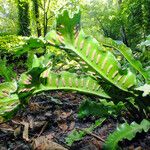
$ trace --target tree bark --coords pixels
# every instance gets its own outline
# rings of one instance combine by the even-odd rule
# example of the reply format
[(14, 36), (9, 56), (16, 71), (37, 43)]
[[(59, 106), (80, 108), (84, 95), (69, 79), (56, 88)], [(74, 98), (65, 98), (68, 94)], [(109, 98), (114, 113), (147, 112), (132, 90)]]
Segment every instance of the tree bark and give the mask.
[[(48, 27), (48, 14), (50, 2), (50, 0), (48, 0), (48, 3), (47, 2), (46, 0), (44, 0), (44, 17), (43, 21), (44, 33), (44, 37), (46, 35)], [(46, 3), (47, 3), (47, 7), (46, 8)]]
[[(120, 31), (123, 43), (127, 45), (128, 47), (129, 45), (127, 37), (125, 27), (123, 21), (121, 19), (121, 24)], [(122, 0), (118, 0), (119, 9), (120, 11), (120, 5), (122, 4)]]
[(37, 25), (36, 29), (37, 27), (37, 34), (39, 38), (41, 35), (41, 28), (39, 20), (39, 7), (38, 0), (32, 0), (33, 2), (34, 11), (35, 15), (36, 27)]
[(44, 5), (43, 9), (44, 7), (44, 12), (43, 25), (43, 31), (44, 29), (43, 33), (44, 31), (44, 37), (46, 34), (46, 25), (45, 27), (46, 23), (46, 20), (45, 22), (46, 18), (46, 0), (44, 0)]
[(29, 10), (29, 6), (28, 2), (24, 1), (18, 0), (18, 14), (19, 18), (18, 20), (19, 24), (19, 28), (18, 35), (26, 36), (30, 36), (31, 35), (30, 26)]
[(123, 42), (124, 44), (125, 42), (126, 46), (129, 46), (129, 43), (128, 42), (126, 33), (124, 25), (122, 24), (120, 29)]

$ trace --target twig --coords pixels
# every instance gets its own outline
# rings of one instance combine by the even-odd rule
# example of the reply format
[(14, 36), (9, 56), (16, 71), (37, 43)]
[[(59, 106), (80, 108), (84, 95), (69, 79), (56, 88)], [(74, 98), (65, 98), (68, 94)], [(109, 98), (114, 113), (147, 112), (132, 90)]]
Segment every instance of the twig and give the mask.
[(46, 13), (47, 12), (48, 13), (50, 6), (49, 7), (50, 3), (50, 0), (48, 2)]
[(19, 145), (14, 148), (14, 150), (16, 150), (20, 147), (23, 146), (24, 143), (23, 143)]
[(43, 6), (41, 5), (38, 6), (43, 10), (44, 10)]
[(103, 142), (104, 142), (106, 141), (102, 138), (91, 132), (86, 130), (87, 129), (75, 128), (78, 130), (84, 131), (85, 133), (90, 135), (98, 139)]
[(48, 123), (47, 121), (43, 126), (38, 136), (39, 138), (41, 134), (42, 134), (46, 127)]

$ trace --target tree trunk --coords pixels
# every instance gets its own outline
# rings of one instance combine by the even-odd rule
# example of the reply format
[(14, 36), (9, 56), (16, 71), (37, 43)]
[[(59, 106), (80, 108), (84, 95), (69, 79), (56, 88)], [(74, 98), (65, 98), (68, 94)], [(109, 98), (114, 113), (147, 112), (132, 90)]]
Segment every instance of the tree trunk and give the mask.
[[(48, 17), (49, 7), (50, 9), (49, 4), (50, 6), (50, 0), (46, 1), (47, 0), (44, 0), (44, 9), (43, 7), (44, 11), (44, 17), (43, 21), (44, 33), (44, 37), (46, 35), (48, 27), (48, 19), (49, 21)], [(47, 3), (47, 7), (46, 5)]]
[(34, 11), (36, 24), (37, 28), (36, 26), (37, 30), (37, 34), (39, 38), (41, 35), (41, 28), (39, 20), (39, 7), (38, 0), (32, 0), (33, 2)]
[(125, 42), (123, 43), (127, 45), (125, 46), (129, 46), (126, 34), (125, 28), (123, 24), (122, 23), (120, 30), (123, 42)]
[(143, 23), (143, 27), (144, 31), (143, 30), (144, 34), (144, 38), (146, 41), (146, 36), (150, 34), (150, 7), (149, 9), (150, 5), (150, 1), (148, 0), (143, 0), (141, 6), (142, 4), (141, 8), (142, 7)]
[(29, 6), (28, 2), (24, 1), (18, 0), (18, 14), (19, 18), (18, 20), (19, 24), (19, 28), (18, 35), (26, 36), (30, 36), (31, 34), (30, 27), (29, 29), (30, 25), (29, 10)]
[[(128, 47), (129, 45), (126, 33), (125, 28), (123, 21), (121, 21), (121, 25), (120, 29), (122, 40), (124, 43), (124, 45), (125, 43)], [(122, 0), (118, 0), (119, 9), (120, 11), (120, 5), (122, 4)]]
[(44, 30), (44, 37), (46, 35), (47, 31), (48, 20), (47, 17), (47, 12), (45, 12), (44, 15), (44, 24), (43, 22)]
[(43, 6), (44, 12), (43, 24), (43, 28), (44, 36), (46, 35), (46, 30), (45, 32), (46, 28), (46, 20), (45, 22), (46, 18), (46, 0), (44, 0), (44, 8)]

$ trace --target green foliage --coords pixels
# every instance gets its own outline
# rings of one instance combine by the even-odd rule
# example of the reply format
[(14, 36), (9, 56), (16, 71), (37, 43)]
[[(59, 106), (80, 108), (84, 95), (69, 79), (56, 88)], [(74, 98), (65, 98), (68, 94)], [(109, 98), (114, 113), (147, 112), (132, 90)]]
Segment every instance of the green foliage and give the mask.
[(13, 82), (5, 82), (0, 84), (0, 98), (2, 98), (6, 96), (9, 96), (17, 90), (17, 85), (16, 81), (11, 81)]
[(150, 121), (149, 121), (145, 119), (139, 124), (135, 123), (137, 122), (132, 122), (130, 125), (127, 123), (122, 124), (118, 127), (116, 131), (115, 130), (112, 134), (111, 133), (108, 137), (105, 143), (105, 145), (104, 149), (112, 150), (116, 150), (117, 148), (117, 146), (118, 142), (123, 140), (124, 139), (132, 140), (135, 136), (137, 132), (138, 133), (139, 131), (139, 133), (143, 131), (146, 132), (149, 130), (150, 126)]
[(34, 52), (33, 53), (33, 54), (38, 53), (43, 53), (44, 51), (44, 49), (46, 45), (46, 41), (41, 37), (40, 38), (34, 37), (30, 36), (32, 37), (24, 37), (12, 35), (9, 35), (5, 36), (0, 36), (0, 54), (3, 56), (7, 56), (12, 55), (16, 57), (16, 56), (20, 56), (26, 53)]
[[(21, 0), (14, 1), (6, 0), (0, 0), (0, 24), (1, 22), (0, 30), (0, 34), (16, 34), (20, 29), (20, 22), (23, 22), (21, 27), (25, 27), (22, 31), (31, 30), (32, 35), (44, 35), (48, 30), (53, 28), (52, 24), (55, 18), (55, 14), (64, 8), (69, 8), (67, 9), (73, 10), (74, 6), (80, 6), (82, 12), (82, 16), (83, 16), (81, 21), (86, 32), (87, 33), (94, 36), (99, 36), (101, 33), (105, 36), (110, 37), (116, 40), (122, 40), (126, 45), (132, 47), (136, 52), (136, 45), (143, 41), (149, 33), (149, 24), (150, 20), (149, 9), (150, 2), (147, 0), (140, 1), (138, 0), (124, 0), (120, 1), (116, 0), (104, 0), (106, 1), (92, 0), (88, 1), (84, 0), (78, 1), (80, 0), (51, 0), (49, 3), (49, 0), (41, 1), (43, 0), (28, 0), (28, 2)], [(20, 1), (21, 8), (18, 5), (18, 1)]]
[(140, 46), (147, 46), (148, 47), (149, 46), (150, 48), (150, 36), (149, 34), (144, 42), (141, 42)]
[[(137, 113), (138, 111), (145, 116), (145, 114), (142, 109), (146, 110), (148, 112), (145, 105), (140, 98), (140, 94), (136, 95), (135, 89), (130, 88), (138, 85), (137, 80), (140, 73), (145, 79), (148, 84), (149, 82), (149, 72), (143, 69), (141, 63), (135, 59), (133, 55), (131, 50), (123, 44), (118, 44), (110, 39), (105, 39), (101, 42), (99, 42), (94, 38), (90, 36), (86, 36), (81, 28), (80, 23), (80, 11), (77, 11), (71, 14), (66, 9), (57, 15), (56, 22), (56, 29), (52, 31), (47, 34), (46, 39), (52, 46), (57, 47), (65, 51), (72, 56), (74, 53), (88, 65), (91, 70), (95, 73), (98, 80), (105, 78), (109, 82), (103, 81), (105, 82), (101, 84), (108, 83), (108, 82), (113, 84), (120, 89), (124, 91), (128, 91), (133, 93), (133, 95), (127, 95), (121, 96), (120, 91), (118, 93), (115, 91), (117, 98), (113, 99), (113, 94), (111, 94), (112, 101), (116, 101), (118, 99), (127, 103), (126, 107), (130, 111)], [(127, 59), (128, 65), (122, 66), (117, 59), (111, 49), (118, 50), (122, 54), (123, 58)], [(96, 110), (94, 108), (93, 112), (87, 109), (87, 112), (90, 111), (89, 113), (94, 114)], [(132, 98), (132, 102), (128, 101)]]
[(18, 12), (18, 17), (19, 23), (18, 21), (19, 26), (18, 35), (25, 36), (29, 36), (31, 35), (30, 26), (29, 28), (30, 24), (29, 11), (29, 5), (28, 1), (21, 0), (17, 0)]
[(13, 49), (13, 51), (17, 57), (17, 55), (19, 56), (26, 53), (30, 53), (32, 52), (33, 54), (37, 53), (41, 53), (45, 50), (43, 49), (45, 46), (45, 42), (43, 38), (32, 37), (33, 36), (29, 37), (26, 37), (25, 42), (24, 44), (17, 46)]
[(36, 91), (39, 91), (42, 86), (42, 90), (44, 89), (46, 90), (55, 89), (55, 90), (60, 89), (69, 90), (73, 90), (89, 94), (91, 94), (106, 98), (110, 98), (110, 97), (98, 83), (96, 80), (89, 76), (82, 75), (78, 76), (78, 75), (74, 73), (64, 72), (56, 73), (52, 72), (48, 69), (42, 73), (40, 77), (41, 77), (41, 87)]
[(79, 130), (75, 129), (67, 136), (66, 141), (67, 145), (71, 146), (74, 142), (81, 140), (84, 136), (90, 132), (91, 132), (103, 123), (106, 119), (107, 118), (102, 118), (100, 119), (95, 121), (95, 123), (90, 126), (91, 127), (86, 128), (83, 130)]
[(8, 82), (12, 81), (12, 79), (16, 77), (16, 73), (13, 71), (13, 66), (9, 65), (8, 64), (6, 58), (2, 59), (0, 59), (0, 76), (4, 78), (6, 82), (7, 80), (7, 82), (10, 81)]
[(17, 94), (12, 94), (11, 96), (2, 98), (0, 100), (0, 123), (1, 123), (13, 117), (16, 113), (20, 107), (20, 102)]
[(16, 81), (11, 81), (13, 82), (7, 82), (0, 84), (0, 122), (2, 122), (11, 118), (17, 110), (20, 105), (20, 102), (17, 94), (12, 94), (15, 93), (17, 89), (17, 85)]
[[(32, 95), (33, 94), (38, 93), (43, 91), (52, 90), (73, 90), (78, 91), (84, 93), (91, 94), (99, 96), (106, 98), (110, 98), (110, 97), (98, 83), (96, 80), (89, 76), (82, 75), (78, 76), (77, 74), (73, 73), (65, 72), (55, 73), (48, 68), (50, 64), (50, 62), (48, 58), (44, 57), (37, 58), (35, 54), (33, 61), (33, 63), (30, 69), (27, 73), (22, 74), (18, 83), (19, 83), (19, 92), (23, 94), (25, 92), (33, 91)], [(33, 89), (34, 87), (34, 91)]]
[[(111, 116), (116, 116), (122, 110), (128, 108), (126, 104), (130, 104), (130, 108), (135, 108), (131, 111), (139, 110), (142, 115), (144, 116), (148, 109), (142, 102), (143, 99), (135, 93), (135, 90), (145, 91), (143, 96), (149, 95), (148, 85), (134, 89), (130, 87), (137, 86), (136, 77), (136, 72), (133, 73), (130, 68), (133, 67), (141, 73), (148, 83), (149, 79), (149, 74), (142, 67), (141, 63), (135, 60), (130, 49), (122, 44), (118, 44), (110, 39), (105, 39), (102, 41), (98, 41), (94, 38), (90, 36), (86, 36), (80, 26), (80, 11), (75, 12), (74, 14), (70, 14), (66, 9), (59, 14), (57, 16), (56, 29), (47, 34), (46, 38), (47, 42), (41, 38), (35, 38), (31, 37), (27, 39), (26, 43), (15, 49), (14, 53), (17, 55), (21, 55), (27, 53), (29, 57), (28, 62), (28, 71), (22, 74), (17, 82), (9, 83), (2, 83), (0, 86), (1, 91), (0, 94), (1, 98), (0, 105), (0, 122), (7, 120), (12, 117), (12, 116), (20, 106), (20, 101), (22, 105), (27, 103), (31, 96), (35, 95), (35, 94), (50, 90), (64, 90), (77, 91), (82, 93), (94, 95), (105, 98), (99, 102), (86, 101), (79, 107), (79, 117), (84, 117), (90, 115), (105, 117)], [(48, 41), (51, 46), (64, 50), (71, 59), (74, 57), (74, 59), (82, 68), (86, 67), (76, 61), (80, 59), (85, 62), (87, 66), (87, 70), (92, 71), (91, 75), (87, 72), (74, 73), (74, 69), (72, 72), (62, 71), (61, 72), (57, 71), (57, 62), (64, 62), (54, 59), (48, 52), (39, 58), (34, 54), (40, 52), (36, 49), (45, 49)], [(126, 123), (121, 126), (116, 132), (109, 136), (105, 144), (105, 149), (115, 149), (119, 141), (126, 138), (130, 140), (135, 136), (137, 132), (141, 132), (142, 130), (147, 131), (150, 125), (147, 120), (143, 120), (140, 125), (134, 122), (130, 125)], [(92, 131), (97, 127), (102, 124), (105, 119), (103, 117), (90, 127), (82, 131), (74, 130), (66, 139), (67, 144), (70, 145), (75, 141), (79, 140), (88, 133)], [(111, 50), (112, 48), (119, 51), (128, 61), (131, 66), (123, 69), (121, 65)], [(6, 74), (2, 75), (8, 80), (12, 79), (11, 76), (7, 71), (5, 62), (2, 68)], [(124, 98), (121, 94), (121, 90), (127, 92)], [(115, 105), (113, 101), (124, 101)], [(116, 89), (117, 89), (113, 95), (109, 93)], [(111, 102), (108, 102), (104, 99), (110, 99)], [(117, 98), (114, 100), (114, 94)], [(132, 99), (132, 104), (129, 100)], [(137, 105), (133, 103), (138, 102)], [(120, 94), (117, 94), (118, 90)], [(55, 63), (56, 69), (54, 66)]]
[(25, 43), (24, 38), (20, 36), (12, 35), (8, 35), (4, 36), (0, 36), (0, 54), (6, 53), (13, 52), (13, 49), (16, 47), (20, 46)]
[(146, 0), (147, 1), (143, 1), (133, 0), (135, 1), (129, 0), (125, 0), (127, 1), (123, 1), (123, 3), (121, 5), (121, 11), (120, 16), (124, 17), (123, 18), (123, 22), (126, 30), (128, 42), (130, 47), (135, 49), (137, 45), (138, 44), (142, 42), (145, 38), (147, 34), (148, 36), (150, 33), (150, 28), (149, 30), (150, 24), (150, 19), (149, 21), (150, 15), (148, 6), (150, 5), (150, 2)]
[(123, 41), (126, 45), (132, 48), (134, 52), (137, 52), (138, 50), (136, 46), (143, 41), (150, 31), (149, 26), (150, 28), (150, 15), (148, 5), (149, 7), (150, 3), (148, 0), (138, 1), (140, 0), (108, 0), (102, 1), (96, 0), (93, 0), (89, 1), (84, 1), (84, 3), (81, 2), (82, 14), (82, 22), (84, 30), (87, 33), (94, 36), (94, 37), (98, 37), (102, 34), (103, 36), (113, 38), (111, 39)]
[(140, 61), (143, 63), (144, 67), (146, 67), (149, 72), (150, 72), (150, 67), (149, 69), (150, 63), (149, 59), (150, 61), (150, 35), (148, 36), (147, 36), (145, 41), (141, 42), (138, 46), (140, 48), (139, 57)]
[(0, 0), (0, 36), (3, 35), (12, 35), (17, 33), (18, 32), (18, 28), (17, 24), (18, 22), (17, 18), (18, 16), (16, 7), (17, 7), (16, 3), (15, 2), (17, 1), (7, 0)]
[(147, 83), (148, 82), (149, 84), (150, 80), (150, 75), (148, 71), (144, 69), (140, 61), (136, 60), (133, 55), (131, 49), (129, 48), (124, 44), (119, 44), (111, 39), (109, 38), (103, 38), (100, 40), (100, 44), (101, 43), (106, 46), (109, 47), (114, 48), (114, 49), (119, 51), (127, 60), (128, 62), (129, 60), (130, 65), (132, 65), (135, 69), (139, 71), (139, 74), (140, 72), (145, 79)]
[(78, 117), (82, 118), (86, 117), (90, 115), (92, 116), (107, 117), (112, 115), (113, 116), (117, 116), (121, 111), (121, 110), (125, 109), (125, 105), (121, 102), (116, 105), (111, 101), (112, 102), (108, 102), (105, 100), (100, 100), (100, 102), (90, 101), (91, 100), (87, 100), (83, 102), (82, 102), (79, 108)]
[(127, 92), (129, 88), (137, 84), (135, 74), (131, 72), (131, 71), (128, 67), (124, 70), (122, 70), (119, 63), (113, 54), (109, 51), (105, 51), (105, 48), (101, 45), (99, 44), (97, 40), (92, 37), (88, 36), (85, 35), (82, 29), (80, 29), (80, 12), (77, 12), (71, 17), (67, 10), (63, 10), (62, 14), (58, 14), (57, 19), (56, 27), (56, 31), (53, 31), (47, 34), (46, 39), (50, 44), (54, 46), (58, 46), (60, 48), (68, 51), (69, 50), (75, 53), (82, 59), (86, 62), (86, 64), (90, 66), (97, 74), (103, 77), (110, 82), (119, 88)]

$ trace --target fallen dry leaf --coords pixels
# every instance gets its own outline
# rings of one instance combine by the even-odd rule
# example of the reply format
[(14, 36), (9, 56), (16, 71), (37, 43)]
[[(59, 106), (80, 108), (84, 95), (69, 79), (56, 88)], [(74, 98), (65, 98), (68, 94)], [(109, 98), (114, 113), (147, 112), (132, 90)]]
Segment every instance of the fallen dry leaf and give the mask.
[(0, 130), (6, 133), (7, 132), (14, 132), (14, 129), (9, 125), (5, 123), (4, 123), (0, 125)]
[(26, 139), (24, 140), (29, 141), (28, 132), (29, 134), (29, 123), (28, 122), (24, 122), (23, 120), (22, 125), (24, 125), (23, 135), (23, 139)]
[(46, 122), (47, 121), (37, 121), (33, 123), (33, 128), (39, 128), (43, 126)]
[(55, 133), (51, 133), (47, 135), (46, 136), (46, 137), (48, 140), (52, 140), (54, 137)]
[(72, 113), (72, 109), (70, 112), (62, 112), (60, 117), (63, 119), (65, 119), (69, 117)]
[(66, 122), (61, 122), (63, 123), (58, 123), (59, 128), (64, 132), (68, 129), (68, 124), (67, 126)]
[(91, 142), (92, 142), (92, 144), (96, 146), (98, 150), (102, 150), (103, 144), (104, 143), (100, 141), (95, 138), (93, 138)]
[(32, 117), (28, 119), (29, 121), (29, 126), (32, 130), (34, 126), (34, 121)]
[(75, 126), (75, 122), (73, 120), (70, 124), (68, 131), (69, 131), (73, 130)]
[(61, 110), (56, 110), (53, 112), (55, 113), (53, 114), (57, 116), (57, 120), (63, 120), (67, 118), (72, 114), (72, 110), (68, 112), (65, 112)]
[(41, 108), (40, 107), (38, 103), (30, 103), (29, 106), (30, 110), (33, 111), (37, 111)]
[(57, 143), (50, 140), (45, 136), (41, 136), (35, 139), (34, 140), (32, 144), (32, 148), (35, 150), (67, 150), (67, 149)]
[(58, 117), (61, 115), (62, 111), (60, 110), (56, 110), (53, 112), (54, 114), (55, 115)]
[(14, 131), (14, 136), (17, 137), (21, 132), (21, 126), (18, 126)]
[(16, 116), (16, 117), (11, 120), (12, 123), (15, 124), (20, 125), (22, 121), (22, 119), (21, 118)]

